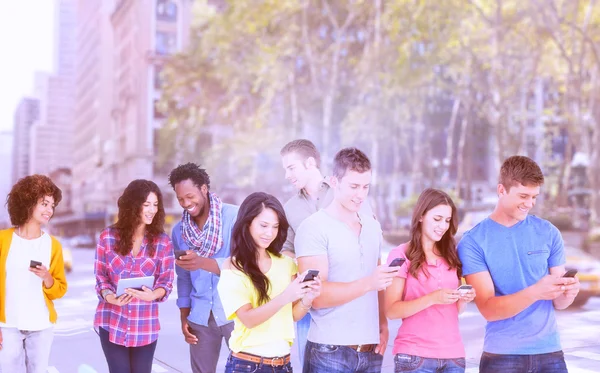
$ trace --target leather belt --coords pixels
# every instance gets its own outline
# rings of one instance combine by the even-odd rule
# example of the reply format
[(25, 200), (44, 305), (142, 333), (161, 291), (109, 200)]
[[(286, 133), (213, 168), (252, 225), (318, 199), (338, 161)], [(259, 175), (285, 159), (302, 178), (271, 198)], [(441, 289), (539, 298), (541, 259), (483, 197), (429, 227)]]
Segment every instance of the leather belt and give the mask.
[(272, 367), (276, 367), (285, 365), (290, 362), (290, 354), (280, 357), (265, 358), (257, 355), (249, 354), (242, 352), (231, 352), (231, 355), (236, 358), (247, 361), (255, 363), (267, 365)]
[(377, 345), (378, 344), (367, 344), (363, 345), (344, 345), (344, 347), (347, 347), (352, 349), (358, 352), (372, 352), (376, 349)]

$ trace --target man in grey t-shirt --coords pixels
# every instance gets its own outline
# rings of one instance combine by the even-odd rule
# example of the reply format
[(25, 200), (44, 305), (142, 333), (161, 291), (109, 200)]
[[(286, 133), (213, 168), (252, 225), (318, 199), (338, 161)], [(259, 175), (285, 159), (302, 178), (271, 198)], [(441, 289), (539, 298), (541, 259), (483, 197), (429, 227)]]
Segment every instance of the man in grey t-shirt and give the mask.
[(332, 203), (304, 220), (296, 232), (295, 247), (300, 272), (311, 268), (318, 271), (323, 283), (321, 294), (314, 302), (310, 311), (312, 319), (309, 331), (303, 373), (346, 372), (380, 372), (383, 357), (389, 334), (386, 319), (380, 306), (383, 302), (383, 294), (378, 292), (390, 285), (399, 268), (380, 265), (380, 250), (382, 239), (381, 227), (371, 214), (361, 213), (361, 206), (367, 197), (371, 178), (371, 164), (365, 154), (356, 148), (344, 148), (335, 155), (332, 183), (334, 194)]

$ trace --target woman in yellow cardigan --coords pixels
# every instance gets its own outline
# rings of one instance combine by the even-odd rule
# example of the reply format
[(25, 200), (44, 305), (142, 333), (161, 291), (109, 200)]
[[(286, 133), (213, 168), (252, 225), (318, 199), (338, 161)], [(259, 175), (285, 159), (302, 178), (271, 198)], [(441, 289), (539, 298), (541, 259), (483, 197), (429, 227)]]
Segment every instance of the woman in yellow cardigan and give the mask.
[(20, 179), (12, 188), (7, 199), (8, 210), (13, 228), (0, 231), (0, 371), (6, 372), (46, 373), (53, 336), (53, 325), (58, 318), (52, 300), (60, 298), (65, 294), (67, 289), (61, 245), (56, 239), (43, 231), (42, 226), (48, 223), (62, 197), (61, 191), (48, 177), (41, 175), (32, 175)]

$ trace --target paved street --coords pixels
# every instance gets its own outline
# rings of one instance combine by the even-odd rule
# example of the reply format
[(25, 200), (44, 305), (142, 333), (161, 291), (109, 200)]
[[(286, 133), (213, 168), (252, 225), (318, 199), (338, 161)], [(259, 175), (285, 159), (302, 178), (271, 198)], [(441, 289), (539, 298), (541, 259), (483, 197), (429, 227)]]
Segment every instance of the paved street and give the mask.
[[(59, 316), (51, 358), (49, 373), (104, 373), (108, 372), (98, 338), (92, 327), (92, 322), (97, 300), (94, 290), (93, 263), (94, 250), (90, 249), (77, 249), (73, 251), (74, 261), (74, 272), (68, 275), (69, 289), (67, 296), (56, 303)], [(588, 373), (600, 371), (600, 340), (598, 336), (598, 325), (600, 325), (600, 298), (593, 299), (582, 309), (559, 312), (558, 317), (563, 346), (571, 373)], [(190, 372), (188, 348), (180, 334), (179, 312), (175, 304), (175, 294), (169, 301), (161, 305), (160, 318), (162, 329), (157, 348), (153, 373), (171, 372)], [(478, 358), (481, 352), (485, 322), (474, 307), (470, 307), (461, 317), (461, 329), (467, 350), (468, 372), (477, 372)], [(384, 360), (384, 373), (393, 372), (393, 359), (391, 353), (391, 347), (399, 322), (390, 322), (390, 346)], [(223, 347), (218, 370), (223, 372), (227, 351)], [(298, 367), (294, 347), (292, 359), (295, 368)]]

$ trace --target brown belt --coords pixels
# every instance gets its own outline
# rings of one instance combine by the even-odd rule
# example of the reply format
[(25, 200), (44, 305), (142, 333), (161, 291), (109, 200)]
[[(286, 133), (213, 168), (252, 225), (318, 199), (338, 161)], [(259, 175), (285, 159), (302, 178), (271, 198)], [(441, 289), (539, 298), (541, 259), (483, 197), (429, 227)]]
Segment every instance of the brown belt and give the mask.
[(363, 345), (344, 345), (344, 347), (347, 347), (352, 349), (358, 352), (372, 352), (376, 349), (377, 345), (378, 344), (367, 344)]
[(273, 367), (287, 365), (290, 361), (290, 354), (280, 357), (265, 358), (257, 355), (249, 354), (242, 352), (231, 352), (231, 355), (236, 358), (247, 361), (271, 366)]

